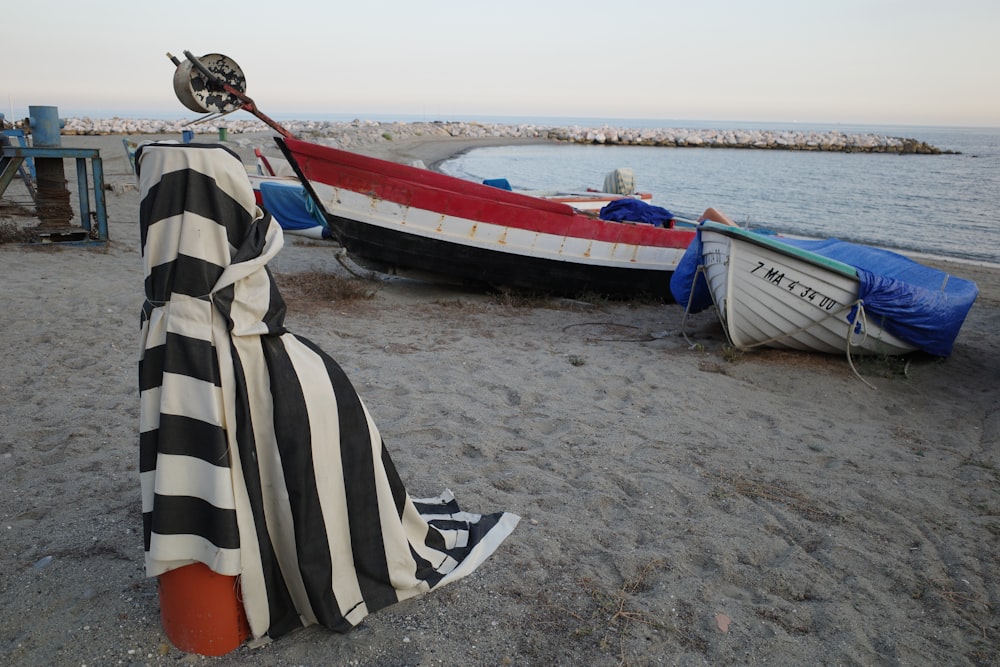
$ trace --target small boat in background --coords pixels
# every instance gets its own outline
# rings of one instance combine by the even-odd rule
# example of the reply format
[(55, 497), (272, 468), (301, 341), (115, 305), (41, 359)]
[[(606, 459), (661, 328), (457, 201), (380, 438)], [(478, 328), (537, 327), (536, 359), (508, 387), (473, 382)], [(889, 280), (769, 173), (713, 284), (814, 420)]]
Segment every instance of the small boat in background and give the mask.
[(694, 235), (694, 230), (605, 220), (579, 211), (566, 204), (482, 184), (419, 168), (361, 155), (287, 137), (275, 140), (325, 215), (332, 232), (355, 263), (382, 272), (433, 274), (457, 281), (573, 295), (587, 293), (624, 297), (647, 295), (670, 299), (669, 279)]
[[(632, 195), (620, 195), (596, 190), (578, 191), (538, 190), (512, 190), (515, 192), (568, 205), (580, 211), (597, 213), (608, 204), (613, 201), (624, 199), (633, 199), (649, 203), (652, 198), (652, 193), (636, 193)], [(494, 178), (483, 183), (496, 187)]]
[(261, 184), (266, 183), (295, 184), (301, 185), (294, 171), (285, 159), (265, 156), (259, 148), (255, 148), (255, 169), (248, 168), (248, 174), (258, 206), (262, 204)]
[(671, 280), (672, 295), (690, 314), (714, 305), (731, 344), (738, 349), (769, 347), (830, 353), (900, 355), (919, 350), (940, 357), (949, 356), (961, 327), (979, 292), (975, 283), (918, 263), (891, 251), (831, 239), (825, 240), (788, 239), (707, 221), (697, 228), (697, 236)]
[(256, 163), (256, 173), (250, 171), (248, 175), (257, 203), (274, 217), (285, 232), (314, 239), (332, 239), (332, 233), (328, 226), (322, 213), (316, 206), (286, 160), (265, 157), (259, 149), (255, 149)]
[[(634, 174), (632, 170), (627, 168), (620, 168), (606, 174), (602, 190), (588, 188), (584, 191), (530, 190), (521, 189), (515, 190), (520, 193), (566, 204), (580, 211), (598, 212), (610, 202), (625, 199), (635, 199), (650, 204), (653, 194), (636, 191)], [(484, 184), (507, 190), (514, 190), (508, 180), (504, 178), (483, 180)]]
[(298, 181), (285, 181), (276, 179), (260, 182), (257, 186), (260, 192), (262, 208), (269, 212), (278, 222), (284, 232), (315, 239), (332, 239), (332, 233), (326, 223), (325, 218), (305, 189)]

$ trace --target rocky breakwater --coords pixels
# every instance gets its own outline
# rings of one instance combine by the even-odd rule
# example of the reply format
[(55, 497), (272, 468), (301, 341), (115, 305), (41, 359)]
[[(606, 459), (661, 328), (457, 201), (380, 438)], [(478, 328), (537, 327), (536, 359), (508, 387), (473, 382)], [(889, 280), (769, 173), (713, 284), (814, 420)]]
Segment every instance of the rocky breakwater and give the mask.
[(666, 147), (682, 147), (847, 152), (917, 154), (954, 153), (915, 139), (864, 133), (824, 132), (810, 131), (667, 129), (621, 129), (607, 128), (593, 129), (574, 127), (549, 129), (547, 136), (551, 139), (574, 143), (620, 145), (644, 145)]
[[(419, 139), (446, 140), (450, 138), (477, 139), (538, 139), (577, 144), (631, 145), (684, 148), (715, 148), (909, 154), (948, 154), (956, 151), (944, 150), (917, 139), (866, 133), (846, 133), (841, 131), (769, 130), (719, 130), (667, 128), (557, 127), (529, 124), (496, 124), (472, 122), (391, 122), (360, 120), (346, 121), (294, 121), (281, 121), (287, 131), (306, 139), (321, 139), (325, 143), (348, 149), (385, 141)], [(197, 134), (217, 134), (222, 127), (231, 135), (272, 131), (259, 119), (226, 118), (196, 123), (192, 119), (160, 120), (66, 118), (63, 134), (179, 134), (184, 130), (193, 130)]]

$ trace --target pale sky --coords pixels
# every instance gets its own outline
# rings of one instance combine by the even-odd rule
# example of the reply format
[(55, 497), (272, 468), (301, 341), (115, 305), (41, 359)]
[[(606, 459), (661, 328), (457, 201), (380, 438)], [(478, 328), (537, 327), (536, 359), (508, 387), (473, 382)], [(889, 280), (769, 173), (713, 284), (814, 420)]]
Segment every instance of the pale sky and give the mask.
[(504, 0), (497, 2), (438, 0), (240, 0), (150, 2), (146, 0), (6, 1), (1, 11), (3, 59), (0, 65), (0, 112), (14, 118), (26, 117), (28, 105), (56, 106), (63, 117), (94, 110), (140, 115), (165, 110), (194, 117), (175, 97), (172, 86), (173, 66), (165, 55), (223, 53), (238, 62), (247, 79), (247, 93), (264, 113), (305, 120), (319, 115), (457, 117), (467, 119), (502, 116), (664, 119), (911, 125), (1000, 126), (1000, 0), (618, 0)]

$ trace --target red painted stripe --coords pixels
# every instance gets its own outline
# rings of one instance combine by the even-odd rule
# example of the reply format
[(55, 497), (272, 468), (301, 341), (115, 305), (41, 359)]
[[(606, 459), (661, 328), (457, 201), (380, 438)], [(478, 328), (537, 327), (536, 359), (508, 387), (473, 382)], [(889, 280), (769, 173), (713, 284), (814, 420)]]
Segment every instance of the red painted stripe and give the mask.
[(694, 236), (694, 231), (656, 228), (645, 224), (629, 224), (606, 221), (578, 213), (567, 205), (467, 181), (428, 170), (400, 164), (289, 138), (284, 141), (303, 174), (310, 180), (331, 186), (373, 196), (404, 206), (423, 209), (450, 216), (555, 235), (640, 246), (686, 248)]

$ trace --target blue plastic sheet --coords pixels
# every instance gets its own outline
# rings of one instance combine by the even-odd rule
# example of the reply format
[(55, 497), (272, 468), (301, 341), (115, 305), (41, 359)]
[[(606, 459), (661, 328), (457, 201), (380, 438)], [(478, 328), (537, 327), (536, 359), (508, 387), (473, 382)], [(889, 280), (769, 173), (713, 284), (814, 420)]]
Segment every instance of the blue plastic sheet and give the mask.
[(713, 300), (704, 274), (697, 272), (702, 263), (702, 247), (700, 231), (688, 246), (671, 277), (670, 284), (671, 293), (675, 301), (691, 313), (698, 313), (712, 306)]
[(649, 204), (639, 199), (624, 198), (611, 201), (600, 210), (599, 217), (604, 220), (622, 222), (626, 221), (651, 224), (657, 227), (672, 227), (674, 214), (665, 208)]
[(260, 185), (261, 198), (263, 207), (275, 218), (283, 229), (290, 230), (302, 230), (320, 226), (324, 228), (324, 238), (328, 238), (330, 235), (321, 211), (315, 205), (303, 186), (264, 181)]
[(503, 190), (512, 191), (512, 188), (509, 182), (506, 178), (498, 178), (494, 179), (484, 179), (483, 184), (498, 188)]
[[(772, 240), (842, 262), (856, 268), (860, 284), (858, 296), (869, 319), (875, 319), (890, 333), (929, 354), (945, 357), (950, 355), (960, 329), (978, 294), (978, 288), (975, 283), (919, 263), (891, 251), (834, 239), (820, 240), (807, 240), (770, 237)], [(698, 312), (712, 305), (712, 299), (703, 273), (697, 273), (701, 260), (700, 232), (687, 250), (671, 279), (671, 293), (679, 304), (686, 307), (691, 299), (690, 313)]]

